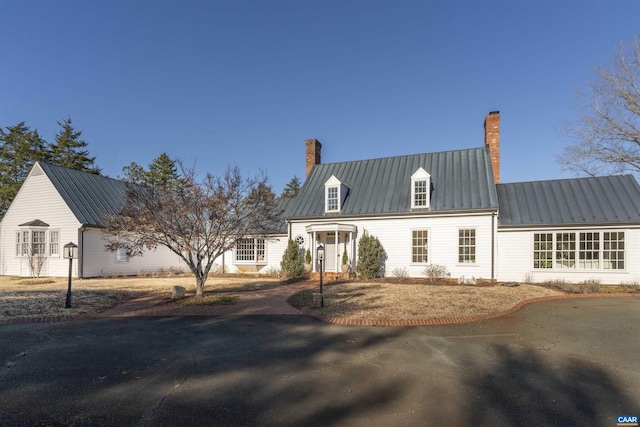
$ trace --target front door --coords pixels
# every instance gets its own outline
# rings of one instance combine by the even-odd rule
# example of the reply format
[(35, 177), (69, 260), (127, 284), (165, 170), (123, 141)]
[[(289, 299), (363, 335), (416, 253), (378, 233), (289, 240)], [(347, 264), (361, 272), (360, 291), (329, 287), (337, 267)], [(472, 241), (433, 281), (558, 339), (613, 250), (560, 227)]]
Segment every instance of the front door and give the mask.
[(337, 252), (335, 232), (327, 232), (325, 240), (326, 240), (325, 249), (325, 271), (329, 271), (336, 272), (336, 256)]

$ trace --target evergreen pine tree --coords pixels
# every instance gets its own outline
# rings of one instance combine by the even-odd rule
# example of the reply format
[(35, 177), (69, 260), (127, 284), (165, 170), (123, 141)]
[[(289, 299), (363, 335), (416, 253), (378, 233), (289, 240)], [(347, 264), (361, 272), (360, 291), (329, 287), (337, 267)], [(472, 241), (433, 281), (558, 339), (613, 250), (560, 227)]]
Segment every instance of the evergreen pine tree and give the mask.
[(35, 161), (45, 161), (49, 160), (50, 154), (48, 144), (45, 140), (41, 138), (37, 130), (32, 130), (23, 122), (13, 126), (6, 127), (6, 132), (0, 128), (0, 219), (4, 214), (9, 206), (29, 172)]
[(182, 183), (182, 180), (177, 170), (176, 160), (170, 158), (166, 152), (163, 152), (150, 163), (147, 171), (143, 172), (143, 183), (148, 186), (162, 189), (175, 188), (179, 187)]
[(51, 146), (52, 158), (52, 163), (65, 167), (92, 173), (99, 174), (100, 170), (95, 165), (95, 157), (89, 157), (89, 152), (85, 149), (88, 145), (88, 143), (79, 138), (83, 132), (74, 130), (70, 116), (63, 122), (57, 122), (61, 127), (61, 131), (55, 134), (55, 143)]
[(300, 188), (300, 179), (296, 176), (294, 176), (284, 189), (281, 195), (282, 198), (295, 198), (299, 194)]

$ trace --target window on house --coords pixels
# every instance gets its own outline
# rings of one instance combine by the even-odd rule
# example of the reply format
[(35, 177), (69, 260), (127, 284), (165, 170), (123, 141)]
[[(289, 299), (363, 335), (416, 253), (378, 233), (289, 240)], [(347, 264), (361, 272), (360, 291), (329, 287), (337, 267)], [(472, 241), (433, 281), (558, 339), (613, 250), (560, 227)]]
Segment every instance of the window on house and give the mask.
[(423, 168), (419, 168), (411, 177), (411, 208), (429, 208), (430, 204), (430, 176)]
[(26, 230), (22, 231), (18, 231), (16, 235), (16, 256), (29, 256), (30, 232)]
[(335, 187), (327, 187), (327, 193), (326, 207), (328, 212), (333, 211), (339, 211), (339, 190), (337, 186)]
[(412, 230), (412, 263), (428, 263), (428, 230)]
[(533, 252), (534, 262), (534, 268), (539, 269), (549, 269), (553, 267), (553, 233), (534, 233), (534, 248)]
[(117, 249), (115, 254), (116, 258), (116, 262), (129, 262), (130, 257), (126, 254), (126, 249), (121, 247)]
[(236, 245), (236, 261), (241, 262), (262, 262), (266, 261), (266, 254), (265, 239), (257, 238), (245, 238), (238, 241)]
[(427, 180), (420, 180), (418, 181), (414, 181), (414, 207), (423, 207), (427, 206)]
[(600, 265), (599, 259), (600, 249), (600, 232), (586, 232), (580, 234), (579, 264), (581, 269), (599, 269)]
[(603, 269), (624, 269), (625, 249), (624, 232), (603, 232)]
[[(540, 233), (534, 234), (534, 268), (576, 269), (583, 270), (625, 270), (625, 235), (624, 231), (606, 232), (597, 232), (572, 232)], [(555, 247), (555, 262), (551, 266), (550, 249)]]
[(576, 233), (556, 233), (556, 268), (563, 269), (576, 269)]
[(50, 230), (49, 235), (49, 254), (52, 256), (58, 256), (59, 254), (59, 231), (57, 230)]
[(45, 231), (33, 230), (32, 233), (32, 255), (46, 255), (46, 235)]
[(459, 232), (459, 243), (458, 247), (459, 257), (459, 263), (476, 263), (476, 229), (460, 229)]

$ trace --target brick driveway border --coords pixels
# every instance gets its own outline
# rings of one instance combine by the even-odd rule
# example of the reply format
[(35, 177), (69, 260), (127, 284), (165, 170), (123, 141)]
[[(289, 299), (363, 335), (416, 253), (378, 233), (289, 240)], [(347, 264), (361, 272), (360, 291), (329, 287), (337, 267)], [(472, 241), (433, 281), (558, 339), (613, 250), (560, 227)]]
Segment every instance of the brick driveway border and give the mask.
[(503, 311), (478, 315), (431, 319), (399, 320), (347, 319), (328, 315), (316, 309), (306, 308), (299, 310), (288, 304), (287, 299), (297, 292), (318, 287), (317, 281), (304, 281), (271, 289), (258, 291), (220, 293), (219, 296), (232, 295), (241, 295), (240, 299), (233, 305), (181, 306), (162, 304), (168, 301), (166, 294), (153, 293), (124, 303), (100, 313), (88, 313), (77, 316), (31, 319), (18, 319), (0, 322), (0, 324), (13, 323), (46, 323), (78, 319), (99, 318), (117, 318), (155, 316), (229, 316), (260, 315), (306, 315), (331, 324), (351, 326), (423, 326), (468, 323), (491, 319), (512, 314), (528, 304), (559, 299), (611, 297), (640, 297), (640, 293), (613, 293), (569, 294), (540, 297), (521, 301), (511, 308)]

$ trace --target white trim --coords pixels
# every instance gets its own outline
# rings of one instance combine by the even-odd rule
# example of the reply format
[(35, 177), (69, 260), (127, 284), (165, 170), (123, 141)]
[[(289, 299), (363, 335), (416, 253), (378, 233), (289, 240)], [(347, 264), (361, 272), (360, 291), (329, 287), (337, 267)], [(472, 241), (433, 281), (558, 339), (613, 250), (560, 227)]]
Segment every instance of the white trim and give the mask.
[[(430, 192), (431, 184), (430, 180), (431, 176), (421, 167), (417, 170), (411, 176), (411, 209), (430, 209)], [(416, 184), (420, 182), (424, 182), (424, 193), (418, 193), (424, 195), (424, 204), (416, 204), (416, 199), (418, 195), (416, 192)]]

